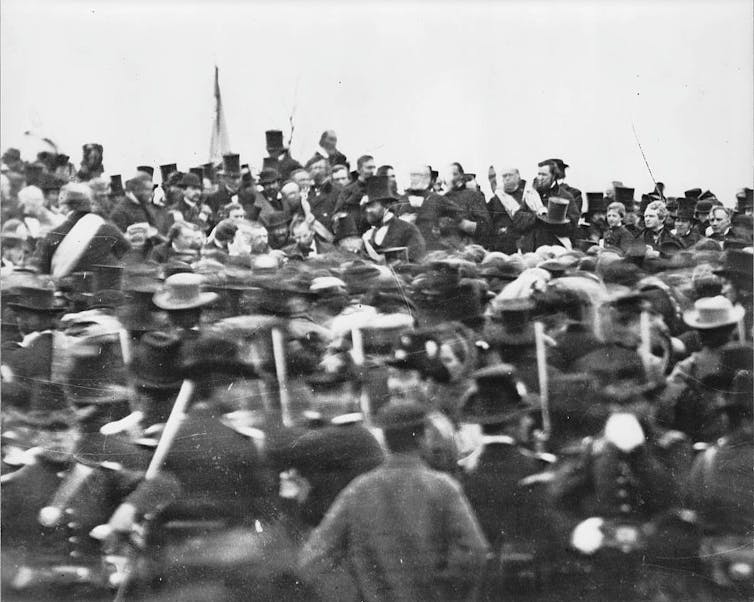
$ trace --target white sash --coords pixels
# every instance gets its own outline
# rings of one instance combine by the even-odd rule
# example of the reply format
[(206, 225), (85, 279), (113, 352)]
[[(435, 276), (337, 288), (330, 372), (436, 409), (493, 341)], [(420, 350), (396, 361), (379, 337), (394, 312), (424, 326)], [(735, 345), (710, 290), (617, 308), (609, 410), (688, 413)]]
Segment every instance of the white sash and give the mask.
[(94, 238), (98, 230), (105, 222), (101, 216), (93, 213), (89, 213), (81, 217), (59, 244), (51, 259), (51, 275), (56, 279), (69, 275)]

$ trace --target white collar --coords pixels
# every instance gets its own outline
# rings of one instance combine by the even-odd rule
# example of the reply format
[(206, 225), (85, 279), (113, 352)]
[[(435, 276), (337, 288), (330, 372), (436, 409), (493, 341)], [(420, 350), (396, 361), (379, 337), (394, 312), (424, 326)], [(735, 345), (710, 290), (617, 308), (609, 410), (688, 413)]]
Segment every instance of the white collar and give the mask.
[(516, 441), (512, 437), (505, 435), (496, 435), (494, 436), (490, 435), (486, 435), (482, 437), (482, 445), (496, 444), (495, 443), (510, 445), (516, 445)]
[(318, 151), (320, 155), (321, 155), (325, 158), (329, 158), (330, 155), (328, 151), (326, 150), (320, 145)]
[(394, 216), (392, 212), (390, 211), (386, 211), (386, 212), (382, 219), (382, 225), (388, 225), (391, 220), (392, 220)]

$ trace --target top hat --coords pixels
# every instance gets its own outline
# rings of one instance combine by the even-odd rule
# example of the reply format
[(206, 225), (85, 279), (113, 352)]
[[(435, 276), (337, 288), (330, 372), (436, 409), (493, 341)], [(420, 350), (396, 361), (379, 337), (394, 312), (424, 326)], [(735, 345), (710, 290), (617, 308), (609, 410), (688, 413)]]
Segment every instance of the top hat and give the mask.
[(204, 173), (204, 168), (200, 166), (198, 167), (193, 167), (189, 169), (189, 173), (194, 175), (198, 178), (200, 182), (203, 182), (205, 176)]
[(160, 170), (162, 182), (167, 182), (171, 174), (172, 174), (178, 171), (177, 166), (175, 163), (160, 165)]
[(117, 195), (119, 194), (123, 194), (124, 192), (122, 177), (120, 174), (110, 175), (110, 184), (111, 194)]
[(10, 308), (42, 313), (60, 313), (66, 309), (57, 302), (53, 289), (48, 288), (44, 288), (32, 286), (19, 286), (13, 290), (16, 301), (7, 304)]
[(92, 404), (108, 404), (123, 400), (128, 394), (125, 370), (120, 343), (117, 337), (103, 337), (99, 339), (88, 339), (74, 346), (70, 351), (71, 362), (66, 379), (66, 390), (70, 401), (77, 406)]
[(241, 377), (256, 378), (257, 374), (254, 366), (242, 359), (240, 347), (232, 340), (219, 334), (212, 333), (201, 336), (190, 344), (181, 363), (182, 374), (187, 378), (195, 378), (199, 375), (209, 377), (213, 374), (224, 374)]
[(350, 237), (359, 236), (359, 234), (354, 220), (351, 215), (346, 215), (336, 221), (334, 227), (334, 235), (333, 242), (336, 243), (345, 238)]
[(422, 427), (425, 425), (427, 417), (427, 410), (422, 406), (414, 402), (402, 403), (390, 402), (381, 408), (378, 412), (375, 421), (376, 425), (385, 430), (398, 430)]
[(604, 212), (606, 207), (604, 196), (604, 193), (600, 192), (586, 192), (587, 202), (587, 214), (590, 215), (597, 213)]
[(277, 169), (273, 168), (263, 168), (258, 177), (258, 181), (260, 185), (263, 185), (279, 181), (281, 180), (281, 176)]
[(462, 421), (479, 424), (501, 424), (537, 409), (523, 384), (516, 376), (515, 368), (508, 364), (498, 364), (472, 373), (475, 384), (465, 396), (461, 411)]
[(272, 150), (284, 150), (283, 136), (283, 132), (279, 130), (269, 130), (265, 132), (266, 144), (266, 148)]
[(692, 328), (699, 329), (711, 329), (735, 324), (745, 315), (745, 309), (739, 305), (734, 306), (731, 301), (722, 296), (702, 298), (696, 301), (693, 309), (684, 312), (683, 318), (685, 323)]
[(567, 211), (570, 203), (567, 199), (556, 197), (549, 197), (547, 207), (547, 214), (536, 217), (546, 223), (554, 225), (560, 225), (568, 223)]
[(162, 290), (154, 294), (153, 301), (157, 307), (168, 311), (198, 308), (209, 304), (217, 300), (218, 294), (209, 292), (200, 292), (203, 279), (200, 275), (191, 273), (178, 273), (170, 276), (166, 279)]
[(676, 217), (676, 219), (691, 221), (693, 219), (695, 211), (696, 203), (695, 199), (683, 197), (678, 199), (678, 207)]
[(393, 190), (388, 176), (371, 176), (366, 183), (366, 192), (361, 201), (361, 205), (365, 205), (372, 202), (383, 201), (397, 201), (399, 200)]
[(237, 176), (241, 174), (240, 163), (240, 155), (232, 153), (226, 154), (222, 156), (223, 162), (222, 173), (225, 175), (230, 175)]
[(724, 265), (720, 268), (713, 270), (714, 274), (719, 274), (725, 276), (740, 276), (751, 281), (752, 277), (754, 261), (754, 257), (752, 253), (737, 249), (731, 249), (725, 252)]
[(617, 202), (622, 202), (629, 209), (629, 204), (633, 204), (634, 200), (634, 193), (636, 189), (622, 186), (615, 186), (614, 191), (614, 200)]
[(182, 381), (179, 366), (181, 354), (181, 339), (176, 335), (163, 332), (148, 332), (143, 335), (135, 349), (131, 367), (136, 385), (147, 388), (160, 389), (178, 389)]
[(202, 178), (198, 175), (194, 173), (187, 173), (183, 174), (178, 184), (179, 187), (184, 189), (190, 187), (201, 189), (203, 188)]

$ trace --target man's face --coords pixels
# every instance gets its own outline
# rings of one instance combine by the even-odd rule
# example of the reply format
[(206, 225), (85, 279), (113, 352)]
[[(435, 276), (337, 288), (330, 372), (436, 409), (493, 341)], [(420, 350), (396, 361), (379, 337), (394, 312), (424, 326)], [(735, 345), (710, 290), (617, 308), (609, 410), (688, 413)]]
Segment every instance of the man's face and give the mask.
[(45, 204), (48, 208), (53, 209), (57, 209), (59, 204), (60, 189), (52, 189), (44, 192)]
[(510, 169), (503, 172), (502, 177), (504, 191), (508, 193), (514, 192), (517, 188), (520, 182), (520, 175), (518, 171), (514, 169)]
[(277, 180), (269, 182), (263, 184), (263, 192), (266, 197), (271, 198), (276, 196), (280, 189), (280, 182)]
[(14, 246), (4, 247), (2, 251), (2, 258), (10, 262), (15, 266), (20, 266), (24, 264), (27, 255), (27, 251), (25, 245), (16, 245)]
[(607, 211), (606, 220), (609, 227), (617, 227), (621, 225), (622, 219), (619, 212), (613, 210)]
[(704, 213), (704, 212), (695, 211), (695, 217), (701, 224), (705, 224), (708, 222), (709, 216), (709, 212)]
[(308, 225), (302, 224), (294, 229), (293, 236), (296, 243), (300, 248), (309, 248), (314, 238), (314, 232), (310, 229)]
[(659, 230), (662, 226), (657, 211), (653, 209), (645, 209), (644, 216), (644, 226), (648, 229), (654, 231)]
[(689, 219), (676, 218), (675, 225), (676, 231), (678, 235), (683, 236), (688, 235), (691, 230), (692, 223)]
[(319, 185), (323, 183), (327, 178), (327, 162), (323, 159), (318, 161), (310, 166), (309, 172), (315, 184)]
[(268, 245), (268, 234), (265, 228), (254, 228), (248, 236), (249, 243), (252, 253), (262, 253), (267, 251)]
[(201, 199), (202, 191), (203, 189), (191, 186), (189, 186), (183, 189), (183, 193), (184, 199), (188, 202), (193, 203), (197, 203)]
[(332, 177), (332, 181), (339, 186), (343, 187), (347, 185), (349, 179), (347, 170), (341, 169), (334, 173)]
[(548, 163), (538, 168), (538, 174), (535, 180), (535, 185), (538, 190), (546, 190), (552, 187), (554, 180), (552, 172), (552, 167)]
[(266, 149), (270, 157), (278, 157), (283, 153), (284, 149), (277, 147), (273, 147), (267, 146)]
[(712, 230), (716, 234), (723, 234), (730, 226), (730, 219), (727, 214), (727, 212), (721, 209), (713, 209), (709, 215), (709, 224)]
[(245, 210), (241, 207), (230, 210), (228, 217), (232, 220), (237, 221), (242, 221), (246, 219), (246, 214)]
[(366, 179), (373, 176), (376, 170), (376, 165), (374, 160), (369, 160), (365, 161), (359, 169), (359, 175), (362, 180)]
[(301, 171), (293, 175), (293, 180), (299, 187), (301, 194), (307, 194), (312, 185), (312, 181), (311, 177), (307, 171)]
[(279, 249), (283, 247), (288, 241), (288, 227), (284, 224), (277, 226), (270, 229), (268, 233), (268, 239), (272, 248)]
[(366, 219), (370, 225), (377, 225), (381, 223), (384, 216), (386, 212), (386, 208), (382, 204), (382, 203), (378, 201), (376, 202), (371, 202), (366, 205), (365, 210)]
[(447, 174), (445, 178), (449, 187), (454, 188), (461, 184), (465, 186), (465, 182), (463, 180), (463, 176), (458, 166), (452, 163), (448, 168)]
[(142, 203), (148, 203), (152, 201), (153, 195), (152, 183), (146, 179), (139, 181), (133, 192), (134, 196)]
[(296, 211), (300, 208), (301, 202), (301, 192), (299, 187), (294, 181), (284, 186), (281, 191), (286, 206)]
[(188, 250), (194, 248), (195, 234), (193, 230), (186, 228), (182, 228), (180, 232), (176, 237), (173, 242), (175, 247), (179, 250)]
[(387, 176), (389, 181), (391, 184), (395, 184), (396, 180), (396, 176), (393, 168), (387, 170), (385, 175)]
[(337, 137), (335, 133), (336, 132), (328, 131), (325, 135), (322, 142), (322, 147), (329, 152), (335, 150), (337, 145)]
[(237, 193), (240, 189), (242, 182), (242, 178), (240, 175), (236, 176), (235, 175), (223, 174), (220, 178), (221, 183), (226, 187), (226, 189), (233, 193)]

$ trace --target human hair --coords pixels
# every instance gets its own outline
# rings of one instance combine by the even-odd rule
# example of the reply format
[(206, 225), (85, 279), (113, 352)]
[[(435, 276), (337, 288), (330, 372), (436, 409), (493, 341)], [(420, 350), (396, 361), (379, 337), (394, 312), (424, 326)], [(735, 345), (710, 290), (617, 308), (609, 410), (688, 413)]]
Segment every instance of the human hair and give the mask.
[(321, 162), (325, 162), (326, 167), (329, 171), (329, 163), (326, 158), (320, 155), (315, 155), (307, 161), (304, 167), (308, 171), (314, 165)]
[(172, 243), (184, 230), (199, 231), (199, 227), (197, 225), (190, 222), (179, 221), (173, 224), (170, 228), (167, 234), (168, 242)]
[(607, 212), (613, 211), (619, 214), (621, 218), (624, 218), (626, 213), (626, 209), (625, 205), (621, 202), (611, 202), (607, 208)]
[(361, 155), (357, 160), (357, 169), (361, 169), (366, 162), (375, 160), (374, 159), (374, 157), (370, 155)]
[(425, 431), (425, 426), (422, 424), (407, 427), (384, 429), (383, 433), (385, 441), (390, 452), (396, 453), (416, 451), (421, 449), (422, 441)]
[(725, 213), (726, 216), (729, 220), (731, 216), (731, 212), (725, 207), (721, 205), (716, 205), (711, 208), (711, 209), (709, 213), (710, 216), (714, 214), (716, 212), (721, 212)]
[(223, 207), (223, 213), (225, 217), (229, 216), (231, 211), (240, 209), (245, 211), (244, 207), (240, 203), (236, 202), (230, 202)]
[(376, 175), (381, 176), (387, 176), (390, 170), (394, 170), (393, 166), (389, 165), (385, 164), (387, 165), (380, 165), (376, 171)]
[(459, 162), (452, 162), (451, 165), (456, 167), (459, 173), (459, 174), (463, 175), (466, 173), (465, 172), (462, 166)]
[(61, 188), (60, 197), (59, 201), (61, 205), (67, 205), (71, 211), (90, 211), (93, 197), (93, 192), (89, 185), (85, 183), (72, 182), (65, 185)]
[(648, 210), (656, 211), (658, 218), (661, 222), (665, 220), (668, 214), (668, 212), (664, 202), (660, 201), (653, 201), (649, 203), (645, 209), (645, 213)]
[(334, 165), (331, 170), (331, 172), (333, 175), (338, 172), (340, 171), (344, 171), (348, 172), (348, 168), (345, 165), (340, 164)]
[(309, 178), (309, 174), (307, 170), (303, 168), (298, 168), (300, 169), (296, 169), (290, 173), (289, 178), (290, 181), (294, 181), (295, 176), (296, 176), (303, 173), (307, 175)]

